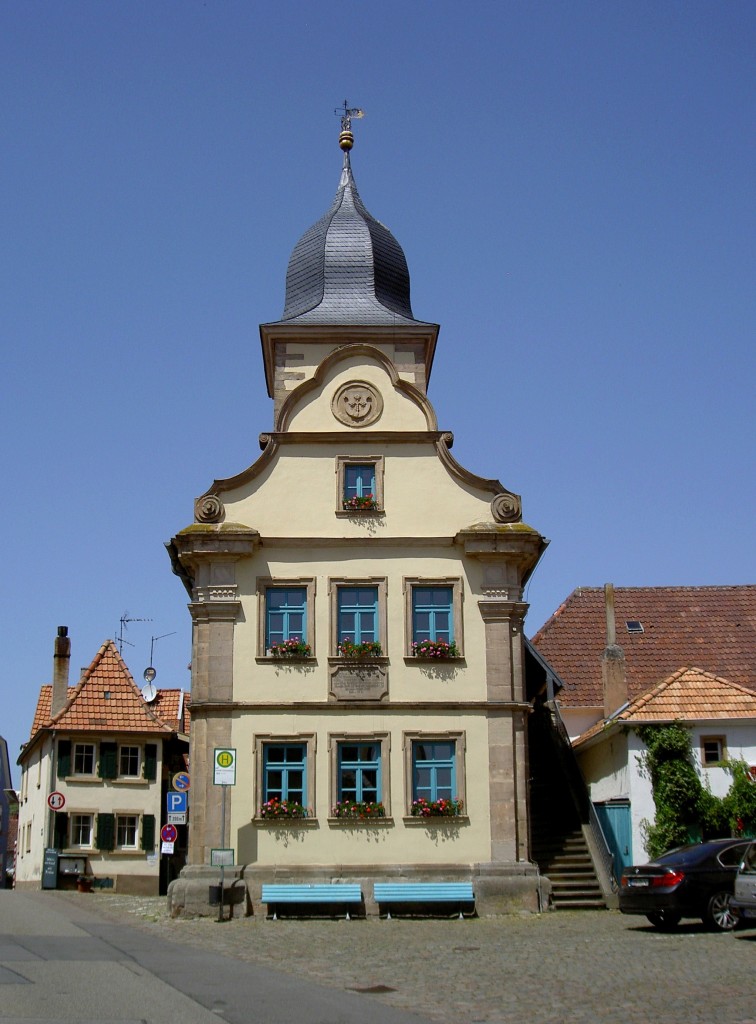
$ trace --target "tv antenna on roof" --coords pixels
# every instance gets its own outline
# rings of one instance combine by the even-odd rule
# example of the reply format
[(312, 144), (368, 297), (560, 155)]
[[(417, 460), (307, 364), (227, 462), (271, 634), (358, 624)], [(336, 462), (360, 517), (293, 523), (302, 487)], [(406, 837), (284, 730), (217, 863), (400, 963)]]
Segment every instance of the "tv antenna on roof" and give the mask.
[(143, 677), (145, 684), (140, 691), (144, 700), (148, 703), (154, 700), (157, 695), (157, 690), (154, 684), (154, 680), (157, 674), (156, 670), (153, 666), (153, 654), (155, 642), (168, 636), (175, 635), (175, 631), (170, 633), (151, 637), (150, 659), (149, 666), (143, 671)]
[(130, 617), (128, 611), (125, 611), (119, 620), (120, 626), (120, 631), (116, 638), (118, 644), (119, 654), (122, 654), (122, 649), (124, 642), (130, 646), (134, 646), (131, 642), (125, 639), (123, 635), (125, 629), (130, 622), (148, 622), (153, 620), (149, 618), (138, 618)]

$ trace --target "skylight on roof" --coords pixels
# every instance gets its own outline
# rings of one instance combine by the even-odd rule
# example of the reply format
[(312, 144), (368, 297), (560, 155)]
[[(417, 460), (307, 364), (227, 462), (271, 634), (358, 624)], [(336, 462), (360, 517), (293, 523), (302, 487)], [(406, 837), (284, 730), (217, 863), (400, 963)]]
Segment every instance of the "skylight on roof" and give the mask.
[(626, 620), (626, 626), (628, 633), (644, 633), (644, 628), (642, 622), (638, 620)]

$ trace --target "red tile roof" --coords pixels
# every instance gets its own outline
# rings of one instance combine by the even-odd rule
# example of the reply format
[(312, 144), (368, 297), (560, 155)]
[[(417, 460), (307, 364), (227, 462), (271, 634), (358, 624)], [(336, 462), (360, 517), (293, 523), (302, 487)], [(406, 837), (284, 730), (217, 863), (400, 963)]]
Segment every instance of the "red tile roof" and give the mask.
[(65, 706), (53, 720), (50, 716), (53, 686), (45, 685), (41, 689), (32, 727), (32, 737), (43, 727), (69, 732), (168, 733), (177, 731), (188, 732), (188, 696), (180, 690), (159, 690), (155, 701), (147, 705), (112, 639), (104, 643), (76, 686), (68, 688), (68, 699)]
[[(612, 723), (643, 723), (680, 721), (703, 722), (739, 719), (756, 719), (756, 693), (698, 668), (688, 668), (680, 670), (634, 700), (623, 710), (608, 720)], [(593, 726), (573, 742), (576, 747), (602, 732), (607, 723), (603, 721)]]
[[(633, 699), (680, 668), (693, 665), (756, 692), (756, 586), (744, 586), (615, 588), (616, 642), (624, 649), (629, 697)], [(603, 705), (601, 659), (606, 642), (604, 588), (577, 588), (534, 636), (532, 642), (542, 656), (548, 661), (565, 684), (558, 696), (563, 707), (594, 707)], [(644, 632), (628, 633), (625, 622), (634, 620), (642, 624)]]

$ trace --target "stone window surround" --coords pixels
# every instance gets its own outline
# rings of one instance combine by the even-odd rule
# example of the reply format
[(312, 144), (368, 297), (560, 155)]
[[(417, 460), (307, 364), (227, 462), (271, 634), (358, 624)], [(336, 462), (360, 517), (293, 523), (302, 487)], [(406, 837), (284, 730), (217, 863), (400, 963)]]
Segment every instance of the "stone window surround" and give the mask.
[[(126, 780), (138, 780), (142, 781), (142, 775), (144, 756), (144, 745), (135, 743), (118, 743), (118, 778)], [(122, 752), (128, 749), (137, 751), (137, 769), (135, 773), (126, 774), (121, 772), (122, 764)]]
[[(341, 518), (357, 515), (373, 515), (384, 514), (384, 456), (356, 455), (336, 456), (335, 470), (337, 479), (336, 512)], [(343, 510), (343, 503), (345, 488), (345, 466), (350, 465), (373, 465), (375, 469), (375, 492), (374, 496), (377, 503), (377, 509), (355, 510)]]
[[(142, 814), (140, 810), (118, 809), (114, 814), (114, 852), (120, 852), (137, 853), (142, 852), (139, 845), (140, 835), (140, 830), (142, 822)], [(123, 818), (135, 818), (135, 840), (134, 845), (122, 845), (118, 843), (118, 833), (119, 821)]]
[(264, 824), (269, 820), (260, 817), (259, 811), (263, 803), (264, 768), (263, 763), (264, 748), (266, 744), (292, 744), (297, 743), (305, 745), (305, 774), (307, 798), (307, 807), (311, 814), (310, 818), (300, 819), (284, 819), (288, 824), (297, 825), (314, 820), (317, 816), (315, 802), (317, 733), (304, 732), (287, 734), (269, 733), (256, 733), (253, 738), (254, 780), (254, 792), (255, 802), (252, 815), (252, 821)]
[[(97, 811), (90, 809), (72, 809), (69, 813), (68, 824), (68, 849), (75, 850), (85, 850), (92, 851), (96, 849), (95, 842), (95, 838), (96, 819)], [(78, 817), (82, 818), (87, 816), (90, 820), (90, 840), (88, 844), (73, 843), (74, 819)]]
[[(727, 753), (726, 738), (724, 734), (700, 735), (700, 758), (702, 767), (717, 766), (727, 759)], [(719, 747), (719, 757), (712, 759), (707, 757), (705, 748), (707, 744), (712, 744), (717, 743)]]
[[(73, 740), (71, 747), (71, 777), (79, 777), (90, 778), (97, 777), (98, 749), (98, 745), (96, 742), (80, 740)], [(91, 748), (92, 764), (92, 772), (76, 771), (76, 763), (77, 749)]]
[(387, 647), (387, 576), (372, 576), (370, 577), (328, 577), (328, 588), (330, 600), (330, 644), (329, 657), (341, 661), (342, 659), (338, 652), (339, 639), (338, 634), (338, 592), (340, 587), (352, 587), (371, 586), (377, 588), (378, 596), (378, 610), (377, 614), (378, 638), (385, 658)]
[(452, 588), (453, 617), (453, 638), (459, 652), (458, 658), (464, 657), (464, 644), (462, 608), (464, 591), (462, 577), (413, 577), (403, 577), (403, 589), (405, 601), (405, 657), (414, 662), (419, 660), (412, 655), (413, 627), (413, 619), (412, 592), (414, 587), (418, 586), (423, 587), (445, 586)]
[(256, 588), (258, 608), (257, 657), (269, 661), (281, 661), (267, 653), (265, 645), (266, 631), (266, 593), (268, 589), (276, 587), (286, 588), (291, 587), (304, 587), (306, 591), (306, 637), (305, 642), (310, 645), (312, 658), (316, 655), (315, 612), (316, 578), (312, 577), (266, 577), (256, 578)]
[[(344, 733), (328, 733), (330, 787), (329, 818), (331, 808), (338, 802), (338, 753), (339, 745), (343, 743), (363, 744), (368, 743), (377, 743), (380, 748), (381, 772), (381, 788), (380, 801), (384, 806), (387, 820), (390, 816), (391, 812), (390, 796), (391, 792), (390, 777), (390, 758), (391, 736), (389, 732), (356, 733), (346, 732)], [(354, 823), (363, 819), (342, 819)]]
[[(455, 730), (421, 731), (404, 731), (402, 735), (404, 770), (404, 816), (415, 822), (411, 815), (411, 808), (413, 797), (413, 745), (415, 741), (438, 742), (455, 742), (455, 758), (456, 792), (452, 797), (463, 801), (463, 817), (467, 812), (465, 762), (466, 758), (466, 735), (464, 730)], [(424, 822), (446, 819), (422, 818)]]

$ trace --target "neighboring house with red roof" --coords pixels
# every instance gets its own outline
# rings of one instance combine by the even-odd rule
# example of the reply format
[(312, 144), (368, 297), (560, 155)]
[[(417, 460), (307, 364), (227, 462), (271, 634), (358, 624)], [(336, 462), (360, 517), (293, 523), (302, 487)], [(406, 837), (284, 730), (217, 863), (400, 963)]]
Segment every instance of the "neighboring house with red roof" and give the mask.
[[(72, 886), (79, 875), (93, 876), (96, 885), (110, 879), (118, 892), (153, 894), (163, 891), (184, 864), (186, 830), (182, 827), (177, 856), (161, 860), (159, 830), (171, 774), (184, 769), (188, 743), (188, 695), (181, 690), (146, 688), (140, 691), (112, 639), (105, 642), (74, 688), (67, 685), (71, 643), (63, 626), (56, 637), (53, 684), (41, 688), (30, 737), (17, 759), (22, 771), (21, 778), (16, 886), (38, 888), (42, 883), (45, 849), (58, 850), (58, 886)], [(58, 810), (50, 809), (47, 798), (57, 793)]]
[(570, 737), (594, 805), (619, 863), (641, 862), (646, 856), (642, 821), (653, 822), (655, 813), (649, 780), (641, 774), (639, 760), (645, 748), (636, 731), (640, 725), (681, 721), (690, 726), (694, 760), (705, 783), (715, 795), (725, 795), (731, 780), (721, 763), (731, 758), (756, 763), (756, 587), (693, 587), (607, 588), (577, 588), (533, 638), (532, 643), (563, 684), (555, 700)]

